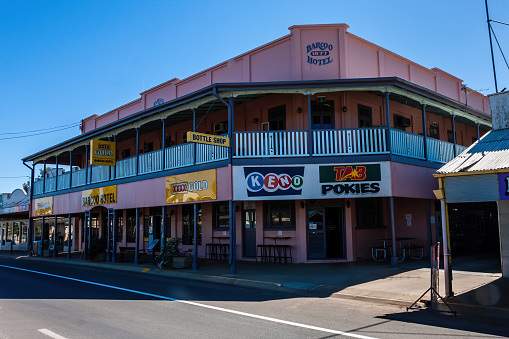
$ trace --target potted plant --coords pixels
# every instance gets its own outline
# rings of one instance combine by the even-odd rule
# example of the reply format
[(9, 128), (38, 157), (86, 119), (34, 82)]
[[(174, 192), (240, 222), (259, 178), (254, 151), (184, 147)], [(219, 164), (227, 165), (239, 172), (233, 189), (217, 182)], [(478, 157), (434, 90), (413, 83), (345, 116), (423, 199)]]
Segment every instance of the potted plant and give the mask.
[(182, 250), (180, 246), (181, 246), (182, 240), (181, 238), (172, 238), (163, 245), (160, 255), (157, 258), (159, 268), (166, 266), (171, 262), (173, 268), (188, 268), (192, 266), (193, 257), (189, 254), (192, 253), (192, 249)]

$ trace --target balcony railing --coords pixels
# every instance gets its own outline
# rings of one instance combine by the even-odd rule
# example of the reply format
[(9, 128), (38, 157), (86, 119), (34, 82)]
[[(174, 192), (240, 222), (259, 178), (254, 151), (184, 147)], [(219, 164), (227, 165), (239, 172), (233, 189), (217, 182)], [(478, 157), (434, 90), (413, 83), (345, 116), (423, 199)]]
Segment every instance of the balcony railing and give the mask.
[(424, 138), (423, 136), (399, 130), (393, 129), (391, 131), (391, 145), (392, 153), (398, 155), (406, 156), (412, 158), (425, 159), (424, 150)]
[(354, 129), (332, 130), (321, 130), (313, 131), (313, 155), (319, 156), (342, 155), (378, 154), (388, 153), (386, 147), (386, 129), (382, 128), (367, 128), (365, 129)]
[[(388, 154), (387, 143), (388, 128), (374, 128), (331, 130), (316, 130), (312, 132), (311, 148), (313, 153), (309, 153), (308, 131), (235, 132), (233, 140), (233, 158), (257, 158), (317, 156), (369, 155)], [(115, 167), (103, 166), (93, 166), (86, 169), (75, 170), (59, 175), (57, 191), (89, 184), (130, 177), (167, 170), (224, 160), (228, 159), (229, 148), (220, 146), (201, 144), (186, 143), (124, 159), (118, 160)], [(424, 136), (398, 130), (390, 129), (391, 153), (396, 155), (419, 159), (425, 159)], [(439, 163), (446, 163), (454, 157), (454, 144), (427, 137), (427, 159)], [(34, 196), (55, 191), (56, 176), (34, 182)], [(463, 152), (467, 147), (456, 145), (456, 154)]]
[(304, 156), (308, 155), (308, 131), (275, 131), (273, 132), (238, 132), (234, 133), (235, 147), (234, 157), (239, 158), (280, 157)]

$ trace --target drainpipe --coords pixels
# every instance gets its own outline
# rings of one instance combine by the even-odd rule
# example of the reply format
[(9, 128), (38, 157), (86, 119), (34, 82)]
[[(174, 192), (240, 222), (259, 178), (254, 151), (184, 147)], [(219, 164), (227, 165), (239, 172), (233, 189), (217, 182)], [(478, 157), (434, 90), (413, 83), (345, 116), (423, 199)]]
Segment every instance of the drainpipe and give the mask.
[(476, 124), (477, 128), (477, 140), (481, 139), (480, 138), (480, 124), (478, 123)]

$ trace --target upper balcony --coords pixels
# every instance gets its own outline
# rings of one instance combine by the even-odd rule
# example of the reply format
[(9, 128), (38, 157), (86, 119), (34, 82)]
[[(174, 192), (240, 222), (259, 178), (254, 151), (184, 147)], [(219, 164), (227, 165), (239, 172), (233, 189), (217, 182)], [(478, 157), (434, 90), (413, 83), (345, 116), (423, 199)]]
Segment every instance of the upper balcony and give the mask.
[[(111, 122), (71, 139), (27, 157), (22, 161), (32, 161), (39, 175), (40, 165), (58, 167), (61, 173), (34, 179), (33, 195), (51, 194), (77, 188), (94, 187), (103, 182), (121, 183), (157, 177), (199, 168), (227, 166), (231, 157), (232, 165), (331, 162), (403, 161), (423, 166), (438, 167), (437, 163), (447, 163), (491, 127), (489, 116), (485, 113), (397, 78), (382, 78), (278, 83), (218, 84), (204, 88), (200, 91)], [(90, 139), (116, 141), (117, 161), (114, 167), (88, 166), (88, 154)], [(231, 148), (188, 143), (185, 137), (186, 132), (192, 130), (209, 134), (231, 133)]]
[[(465, 150), (467, 147), (411, 133), (385, 127), (367, 128), (332, 130), (313, 130), (311, 140), (307, 131), (233, 132), (233, 159), (262, 158), (297, 157), (360, 156), (357, 161), (363, 161), (362, 156), (393, 154), (409, 158), (432, 161), (438, 163), (446, 163)], [(69, 171), (49, 177), (41, 178), (34, 182), (34, 196), (102, 182), (138, 176), (197, 165), (217, 162), (228, 159), (229, 148), (203, 144), (186, 143), (118, 160), (115, 167), (107, 166), (95, 166)]]

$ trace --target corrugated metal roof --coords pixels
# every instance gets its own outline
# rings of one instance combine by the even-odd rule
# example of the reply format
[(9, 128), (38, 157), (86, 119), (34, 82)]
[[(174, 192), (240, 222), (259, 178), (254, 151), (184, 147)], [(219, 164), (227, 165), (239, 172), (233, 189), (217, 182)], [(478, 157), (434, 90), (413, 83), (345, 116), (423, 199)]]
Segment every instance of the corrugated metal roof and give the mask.
[(436, 172), (437, 174), (466, 173), (509, 169), (509, 129), (504, 129), (489, 132), (478, 141), (471, 146), (471, 147), (442, 167)]

